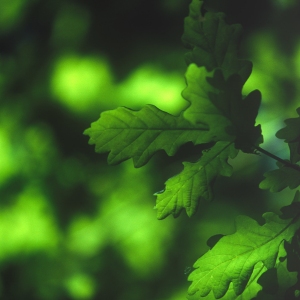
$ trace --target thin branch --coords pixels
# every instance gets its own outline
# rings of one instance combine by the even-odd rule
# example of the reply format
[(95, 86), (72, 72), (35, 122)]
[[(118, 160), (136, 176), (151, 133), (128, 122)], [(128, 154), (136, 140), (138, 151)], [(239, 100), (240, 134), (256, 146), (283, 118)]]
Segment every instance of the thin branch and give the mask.
[(258, 146), (253, 147), (258, 151), (265, 154), (266, 155), (278, 161), (283, 164), (287, 167), (293, 168), (295, 170), (299, 172), (300, 172), (300, 166), (296, 165), (297, 164), (292, 164), (291, 162), (284, 160), (277, 156), (265, 150)]

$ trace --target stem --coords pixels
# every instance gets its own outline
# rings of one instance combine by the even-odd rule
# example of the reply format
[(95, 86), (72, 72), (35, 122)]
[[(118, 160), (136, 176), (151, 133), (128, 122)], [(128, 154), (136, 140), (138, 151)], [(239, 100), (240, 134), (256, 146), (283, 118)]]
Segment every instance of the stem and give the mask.
[(299, 172), (300, 172), (300, 166), (293, 164), (291, 162), (284, 160), (273, 154), (265, 150), (258, 146), (253, 147), (258, 151), (263, 153), (268, 156), (280, 162), (286, 166), (287, 167), (289, 167)]

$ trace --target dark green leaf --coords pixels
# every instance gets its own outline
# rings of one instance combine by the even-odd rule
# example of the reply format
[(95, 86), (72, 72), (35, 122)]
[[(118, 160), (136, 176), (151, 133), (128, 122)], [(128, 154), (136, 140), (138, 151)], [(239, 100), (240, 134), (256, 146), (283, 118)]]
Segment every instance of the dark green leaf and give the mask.
[[(246, 287), (242, 294), (238, 295), (236, 295), (232, 283), (230, 283), (228, 290), (225, 295), (220, 299), (224, 300), (248, 300), (253, 299), (262, 288), (260, 284), (257, 283), (257, 280), (260, 276), (262, 274), (267, 270), (261, 261), (254, 266), (253, 271), (251, 277), (248, 282)], [(199, 291), (192, 295), (188, 295), (187, 299), (190, 300), (214, 300), (216, 299), (212, 291), (206, 296), (205, 297), (201, 297)]]
[(189, 16), (185, 18), (184, 29), (184, 33), (182, 38), (184, 45), (192, 50), (186, 56), (187, 64), (196, 63), (199, 67), (204, 66), (210, 71), (217, 68), (221, 68), (226, 78), (235, 73), (240, 75), (244, 84), (251, 73), (252, 67), (251, 62), (244, 60), (238, 59), (238, 51), (239, 41), (242, 30), (241, 26), (237, 24), (233, 25), (226, 24), (223, 13), (216, 13), (208, 12), (203, 16), (201, 13), (201, 8), (204, 1), (193, 0), (190, 6)]
[(257, 145), (262, 142), (260, 126), (254, 126), (261, 99), (260, 91), (254, 91), (243, 99), (242, 92), (243, 83), (240, 76), (236, 74), (232, 75), (226, 81), (221, 70), (217, 70), (213, 72), (209, 72), (203, 67), (198, 67), (192, 63), (188, 68), (186, 75), (187, 86), (182, 94), (185, 99), (190, 102), (190, 106), (184, 111), (184, 117), (194, 124), (205, 124), (209, 125), (210, 133), (214, 136), (214, 140), (231, 141), (235, 141), (236, 147), (246, 152), (253, 152), (253, 145)]
[(279, 169), (269, 171), (264, 174), (265, 178), (260, 184), (259, 187), (262, 189), (270, 189), (271, 192), (278, 192), (282, 190), (287, 187), (291, 189), (297, 188), (300, 184), (300, 172), (292, 168), (284, 166), (283, 164), (277, 163)]
[(205, 254), (194, 264), (195, 270), (190, 274), (189, 279), (192, 283), (189, 289), (189, 295), (198, 292), (201, 297), (205, 297), (212, 291), (216, 299), (221, 298), (227, 293), (230, 283), (232, 283), (235, 295), (239, 295), (243, 293), (248, 284), (256, 264), (262, 262), (266, 269), (273, 268), (277, 260), (280, 246), (284, 240), (290, 241), (300, 226), (300, 211), (293, 219), (283, 219), (273, 213), (265, 213), (263, 216), (267, 222), (261, 227), (257, 222), (250, 218), (245, 216), (239, 216), (236, 221), (237, 230), (234, 234), (223, 237), (214, 247)]
[(134, 167), (140, 167), (146, 164), (153, 154), (159, 150), (164, 150), (170, 156), (174, 155), (179, 147), (188, 142), (192, 142), (195, 144), (199, 144), (211, 142), (213, 138), (212, 134), (209, 130), (208, 126), (203, 124), (193, 125), (184, 119), (182, 115), (178, 116), (174, 116), (160, 110), (152, 105), (148, 105), (138, 111), (134, 111), (130, 109), (122, 107), (109, 111), (103, 112), (98, 120), (90, 125), (92, 126), (83, 133), (90, 136), (89, 144), (95, 144), (95, 151), (99, 153), (110, 152), (108, 156), (108, 162), (111, 164), (116, 164), (133, 157)]

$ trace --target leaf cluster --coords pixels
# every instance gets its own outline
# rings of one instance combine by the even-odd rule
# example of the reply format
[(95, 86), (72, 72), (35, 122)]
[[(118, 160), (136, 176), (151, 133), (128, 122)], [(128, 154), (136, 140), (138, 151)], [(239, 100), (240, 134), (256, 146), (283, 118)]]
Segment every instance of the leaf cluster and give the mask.
[(148, 105), (137, 111), (122, 107), (109, 111), (103, 112), (98, 120), (90, 125), (92, 126), (84, 132), (90, 137), (89, 144), (95, 144), (95, 152), (102, 153), (109, 152), (108, 159), (109, 164), (116, 164), (128, 159), (132, 158), (135, 167), (140, 167), (146, 164), (157, 151), (164, 150), (168, 156), (173, 156), (181, 145), (191, 142), (195, 145), (205, 145), (209, 143), (214, 146), (198, 155), (198, 160), (194, 162), (183, 162), (183, 171), (170, 179), (166, 182), (164, 191), (156, 194), (157, 198), (156, 205), (158, 219), (162, 219), (171, 214), (177, 217), (184, 208), (190, 217), (196, 212), (199, 202), (213, 199), (212, 186), (218, 176), (228, 176), (232, 175), (232, 168), (227, 164), (228, 158), (234, 158), (240, 150), (252, 154), (255, 146), (262, 142), (261, 130), (259, 125), (255, 127), (255, 120), (261, 100), (260, 91), (254, 91), (246, 96), (242, 95), (243, 84), (250, 74), (252, 66), (250, 62), (237, 58), (238, 46), (237, 41), (241, 35), (240, 25), (227, 25), (224, 20), (224, 14), (207, 13), (204, 17), (200, 13), (202, 1), (193, 1), (190, 7), (190, 16), (185, 19), (185, 32), (183, 36), (183, 41), (191, 50), (186, 57), (188, 67), (185, 76), (187, 85), (182, 93), (183, 97), (190, 105), (177, 116), (167, 113), (152, 105)]
[[(240, 150), (251, 155), (263, 150), (259, 146), (263, 141), (260, 125), (256, 125), (256, 118), (261, 100), (261, 93), (257, 89), (246, 95), (242, 94), (243, 85), (251, 74), (252, 63), (238, 57), (239, 42), (242, 31), (240, 24), (229, 25), (225, 21), (224, 14), (211, 12), (201, 13), (203, 1), (193, 0), (190, 6), (189, 16), (185, 20), (182, 41), (189, 51), (186, 55), (187, 70), (185, 75), (186, 86), (181, 95), (190, 104), (177, 116), (169, 114), (150, 104), (136, 111), (123, 107), (101, 113), (100, 118), (92, 124), (84, 133), (89, 136), (89, 143), (95, 145), (95, 151), (99, 153), (108, 153), (108, 163), (117, 164), (131, 158), (135, 167), (140, 167), (146, 164), (157, 151), (164, 151), (169, 156), (173, 156), (182, 145), (191, 142), (195, 145), (203, 145), (206, 149), (199, 153), (196, 160), (183, 162), (183, 168), (180, 173), (167, 180), (162, 191), (155, 193), (156, 201), (157, 219), (163, 219), (170, 215), (177, 217), (184, 209), (188, 216), (192, 216), (203, 201), (213, 200), (213, 184), (219, 176), (231, 176), (233, 171), (227, 159), (234, 159)], [(300, 194), (296, 192), (293, 202), (289, 206), (282, 208), (282, 214), (264, 213), (265, 224), (261, 225), (249, 217), (241, 216), (236, 219), (236, 233), (222, 237), (211, 249), (197, 260), (188, 279), (192, 282), (188, 292), (188, 299), (268, 299), (275, 292), (282, 297), (299, 289), (298, 269), (292, 268), (291, 261), (299, 262)], [(300, 160), (300, 108), (298, 108), (299, 117), (286, 120), (286, 127), (277, 132), (276, 136), (287, 143), (290, 150), (290, 159), (286, 161), (279, 159), (278, 169), (266, 173), (259, 187), (276, 193), (287, 187), (294, 189), (300, 185), (300, 168), (297, 164)], [(270, 280), (273, 284), (273, 289), (268, 286)]]

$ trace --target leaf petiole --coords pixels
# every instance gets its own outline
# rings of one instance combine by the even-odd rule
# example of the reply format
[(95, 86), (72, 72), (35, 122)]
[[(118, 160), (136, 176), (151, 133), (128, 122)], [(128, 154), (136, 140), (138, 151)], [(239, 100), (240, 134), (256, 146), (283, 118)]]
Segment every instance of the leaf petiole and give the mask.
[(300, 172), (300, 166), (296, 165), (297, 164), (292, 164), (292, 163), (286, 160), (284, 160), (277, 156), (265, 150), (258, 146), (254, 146), (254, 149), (274, 159), (280, 162), (286, 166), (287, 167), (293, 168), (295, 170)]

